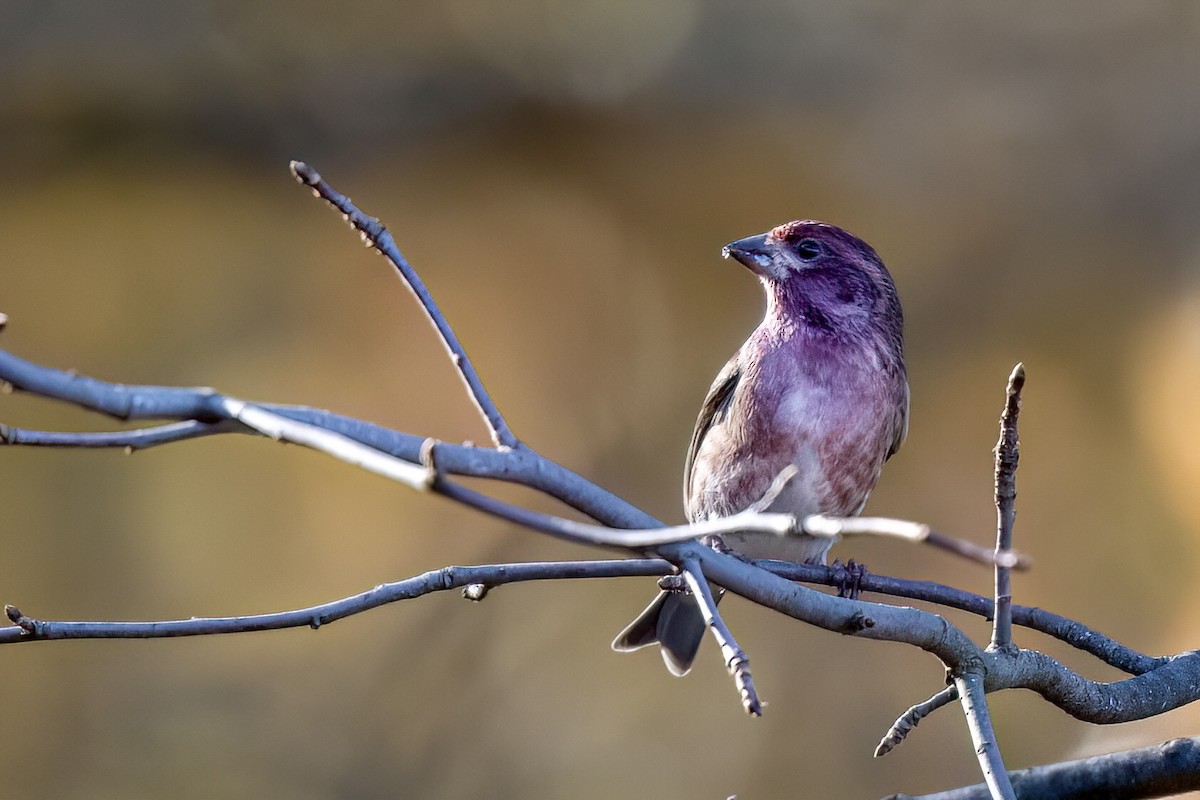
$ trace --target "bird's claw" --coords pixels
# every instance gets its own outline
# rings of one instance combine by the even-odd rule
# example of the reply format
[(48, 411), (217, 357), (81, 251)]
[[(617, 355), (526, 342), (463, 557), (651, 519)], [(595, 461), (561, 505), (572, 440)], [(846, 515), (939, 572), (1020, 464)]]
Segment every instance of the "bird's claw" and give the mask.
[(835, 560), (832, 566), (838, 597), (844, 597), (850, 599), (858, 599), (861, 593), (861, 584), (868, 572), (866, 566), (850, 558), (844, 565), (840, 560)]

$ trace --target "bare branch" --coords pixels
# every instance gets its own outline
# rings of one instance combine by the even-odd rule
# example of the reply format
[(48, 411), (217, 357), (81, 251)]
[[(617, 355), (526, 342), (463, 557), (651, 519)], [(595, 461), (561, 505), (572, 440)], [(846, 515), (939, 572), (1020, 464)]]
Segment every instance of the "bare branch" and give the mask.
[[(1200, 737), (1176, 739), (1148, 747), (1015, 771), (1008, 774), (1019, 797), (1036, 798), (1078, 798), (1117, 797), (1128, 799), (1162, 797), (1200, 789)], [(896, 796), (911, 800), (986, 800), (989, 796), (986, 785), (981, 784), (918, 797)]]
[(275, 613), (229, 617), (195, 618), (182, 620), (133, 622), (92, 622), (46, 621), (27, 616), (14, 606), (5, 606), (6, 614), (15, 625), (0, 628), (0, 644), (59, 639), (160, 638), (249, 632), (307, 626), (314, 628), (394, 602), (415, 598), (434, 592), (469, 586), (493, 587), (511, 583), (546, 580), (664, 575), (672, 571), (672, 565), (658, 559), (620, 559), (595, 561), (541, 562), (471, 566), (449, 566), (400, 581), (382, 584), (359, 594), (311, 607)]
[(749, 666), (749, 658), (736, 641), (718, 611), (716, 601), (698, 562), (689, 559), (684, 561), (681, 571), (708, 626), (719, 646), (727, 668), (733, 677), (745, 711), (752, 716), (762, 716), (763, 710), (754, 685)]
[(986, 701), (982, 676), (973, 671), (955, 675), (954, 681), (967, 721), (971, 736), (990, 796), (995, 800), (1015, 800), (1016, 796), (1001, 757)]
[(378, 219), (365, 214), (346, 197), (329, 186), (314, 169), (299, 161), (291, 161), (291, 170), (298, 181), (312, 189), (314, 196), (325, 200), (342, 213), (349, 224), (359, 232), (365, 242), (376, 249), (390, 262), (419, 302), (433, 325), (476, 406), (488, 427), (494, 442), (498, 447), (519, 448), (520, 444), (485, 388), (479, 376), (449, 323), (444, 316), (418, 274), (409, 264), (396, 245), (392, 236)]
[[(11, 444), (34, 444), (58, 446), (148, 446), (226, 430), (231, 423), (220, 420), (222, 397), (212, 390), (113, 384), (34, 364), (0, 350), (0, 378), (18, 389), (130, 419), (195, 415), (213, 422), (191, 421), (186, 429), (169, 425), (146, 430), (95, 434), (45, 434), (8, 429)], [(607, 524), (627, 528), (651, 528), (661, 522), (560, 465), (547, 460), (525, 446), (511, 452), (439, 442), (438, 467), (442, 473), (495, 479), (522, 484), (543, 492)], [(1014, 606), (1014, 621), (1065, 641), (1131, 674), (1141, 674), (1164, 664), (1168, 659), (1143, 655), (1082, 624), (1039, 609)], [(373, 448), (417, 464), (424, 438), (322, 410), (274, 404), (259, 404), (262, 409), (342, 435)], [(989, 618), (993, 601), (937, 584), (867, 575), (862, 582), (863, 590), (937, 602)], [(787, 578), (832, 585), (828, 568), (771, 562), (770, 569)]]
[[(1024, 364), (1018, 363), (1013, 369), (1006, 386), (1006, 401), (1001, 417), (999, 438), (995, 450), (995, 498), (998, 520), (996, 554), (1011, 552), (1012, 547), (1013, 524), (1015, 520), (1016, 474), (1019, 458), (1018, 418), (1021, 406), (1021, 393), (1025, 380)], [(1000, 649), (1012, 647), (1011, 574), (1007, 566), (997, 562), (995, 569), (995, 614), (991, 644), (992, 648)]]

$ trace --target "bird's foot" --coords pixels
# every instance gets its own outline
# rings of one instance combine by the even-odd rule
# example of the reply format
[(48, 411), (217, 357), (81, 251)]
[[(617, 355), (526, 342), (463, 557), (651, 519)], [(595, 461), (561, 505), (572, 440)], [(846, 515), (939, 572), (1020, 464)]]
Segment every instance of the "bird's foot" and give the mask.
[(844, 565), (840, 560), (836, 560), (831, 566), (834, 571), (835, 586), (837, 590), (837, 596), (852, 599), (858, 599), (861, 592), (861, 582), (868, 573), (866, 566), (850, 558)]

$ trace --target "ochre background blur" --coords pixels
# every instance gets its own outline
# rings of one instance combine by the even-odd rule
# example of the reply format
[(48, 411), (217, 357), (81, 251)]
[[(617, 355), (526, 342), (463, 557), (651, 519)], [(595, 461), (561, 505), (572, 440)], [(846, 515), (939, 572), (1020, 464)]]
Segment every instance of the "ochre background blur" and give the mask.
[[(892, 269), (906, 308), (913, 409), (909, 443), (887, 469), (869, 511), (917, 519), (985, 544), (992, 539), (991, 457), (1005, 376), (1018, 359), (1028, 366), (1017, 541), (1038, 563), (1014, 582), (1018, 601), (1069, 614), (1152, 654), (1197, 647), (1200, 447), (1200, 11), (1193, 3), (921, 4), (684, 1), (374, 3), (0, 3), (0, 308), (11, 320), (0, 345), (25, 358), (122, 382), (215, 386), (240, 397), (317, 405), (448, 441), (485, 436), (419, 309), (380, 260), (287, 174), (288, 159), (303, 158), (386, 223), (436, 295), (518, 434), (546, 453), (661, 517), (678, 522), (682, 456), (706, 386), (762, 313), (756, 282), (719, 256), (722, 243), (800, 216), (834, 221), (873, 243)], [(886, 760), (871, 760), (872, 748), (899, 711), (940, 687), (940, 666), (914, 648), (839, 638), (732, 599), (722, 606), (751, 656), (768, 715), (746, 719), (711, 644), (688, 679), (671, 679), (653, 652), (616, 656), (607, 642), (653, 593), (652, 580), (509, 586), (472, 605), (449, 593), (375, 611), (325, 628), (219, 638), (37, 644), (0, 651), (0, 794), (7, 798), (756, 797), (863, 797), (946, 788), (979, 780), (961, 714), (943, 710)], [(42, 618), (143, 619), (273, 611), (320, 602), (443, 565), (595, 555), (410, 492), (307, 451), (225, 436), (136, 454), (0, 449), (0, 599)], [(1026, 693), (993, 697), (1001, 745), (1011, 768), (1198, 732), (1198, 709), (1111, 730), (1081, 724)], [(989, 591), (989, 573), (920, 548), (857, 542), (836, 549), (883, 572)], [(113, 423), (59, 405), (11, 394), (0, 398), (0, 421), (26, 427), (95, 430)], [(1098, 678), (1116, 673), (1025, 631), (1021, 643), (1045, 648)], [(960, 619), (982, 641), (983, 624)]]

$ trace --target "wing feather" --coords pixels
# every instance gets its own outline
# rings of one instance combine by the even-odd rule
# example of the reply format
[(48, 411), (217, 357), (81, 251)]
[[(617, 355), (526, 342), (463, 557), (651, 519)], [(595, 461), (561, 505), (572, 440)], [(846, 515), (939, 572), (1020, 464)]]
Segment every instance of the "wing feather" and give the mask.
[(691, 488), (694, 463), (704, 439), (713, 426), (724, 421), (729, 411), (742, 373), (736, 357), (729, 361), (717, 376), (709, 390), (698, 416), (685, 463), (684, 486), (684, 509), (691, 509)]

